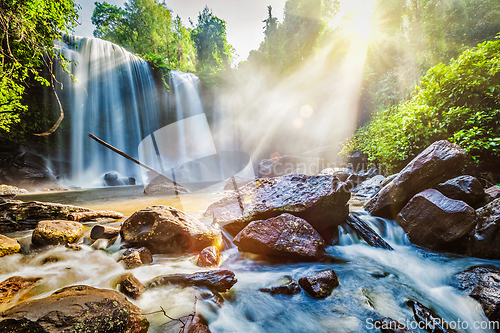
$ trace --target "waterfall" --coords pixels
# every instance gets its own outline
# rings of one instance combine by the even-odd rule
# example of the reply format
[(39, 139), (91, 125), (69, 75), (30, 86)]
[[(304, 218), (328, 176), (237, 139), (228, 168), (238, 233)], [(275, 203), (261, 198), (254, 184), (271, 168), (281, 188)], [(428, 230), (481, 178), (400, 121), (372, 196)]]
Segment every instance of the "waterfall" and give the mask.
[[(155, 79), (147, 62), (113, 43), (95, 38), (84, 38), (66, 35), (56, 46), (68, 60), (73, 61), (68, 67), (70, 73), (74, 75), (76, 82), (58, 65), (56, 71), (56, 78), (63, 84), (57, 88), (66, 113), (65, 119), (58, 133), (59, 137), (59, 160), (69, 163), (69, 177), (65, 180), (67, 184), (85, 187), (103, 186), (103, 175), (109, 172), (116, 172), (122, 177), (132, 177), (142, 184), (141, 173), (138, 166), (90, 139), (87, 134), (91, 133), (135, 158), (139, 158), (138, 146), (143, 139), (160, 128), (179, 120), (204, 113), (198, 89), (199, 79), (193, 74), (171, 71), (168, 93), (161, 80)], [(183, 140), (179, 139), (176, 149), (182, 153), (186, 153), (186, 147), (182, 146)], [(183, 133), (177, 133), (181, 138)]]

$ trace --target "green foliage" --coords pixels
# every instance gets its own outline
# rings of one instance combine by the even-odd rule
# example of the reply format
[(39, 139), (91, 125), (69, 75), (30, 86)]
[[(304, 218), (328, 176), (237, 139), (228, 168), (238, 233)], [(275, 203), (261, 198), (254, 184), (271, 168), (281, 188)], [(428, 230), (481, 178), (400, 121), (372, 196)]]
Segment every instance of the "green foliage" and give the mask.
[(78, 17), (77, 13), (78, 7), (73, 0), (29, 0), (21, 1), (14, 0), (0, 2), (0, 24), (2, 28), (2, 33), (0, 39), (1, 46), (0, 61), (0, 129), (5, 132), (9, 132), (11, 124), (19, 121), (19, 114), (27, 110), (22, 98), (29, 77), (43, 85), (50, 85), (53, 81), (51, 75), (48, 79), (40, 75), (40, 71), (44, 63), (51, 69), (53, 59), (57, 59), (65, 69), (66, 61), (53, 46), (54, 40), (61, 38), (61, 33), (66, 33), (76, 25)]
[(410, 100), (379, 112), (369, 124), (359, 130), (343, 149), (344, 154), (355, 151), (361, 151), (367, 154), (370, 161), (374, 163), (386, 163), (391, 169), (396, 169), (433, 142), (442, 139), (448, 139), (464, 148), (472, 160), (479, 162), (491, 156), (500, 156), (500, 40), (481, 43), (476, 47), (466, 51), (448, 65), (440, 64), (429, 69)]

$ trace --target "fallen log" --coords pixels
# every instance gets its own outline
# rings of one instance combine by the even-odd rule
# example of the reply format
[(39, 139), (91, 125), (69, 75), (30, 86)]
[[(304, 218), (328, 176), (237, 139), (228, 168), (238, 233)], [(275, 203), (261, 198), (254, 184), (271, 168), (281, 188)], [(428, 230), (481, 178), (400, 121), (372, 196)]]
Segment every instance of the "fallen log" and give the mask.
[(119, 219), (123, 218), (123, 214), (117, 212), (111, 211), (91, 211), (87, 212), (77, 212), (68, 214), (68, 220), (75, 221), (84, 221), (91, 220), (99, 218), (108, 218)]
[(370, 245), (374, 247), (386, 249), (390, 250), (394, 250), (390, 245), (371, 228), (370, 229), (369, 225), (358, 217), (352, 214), (347, 217), (346, 224), (356, 231), (357, 234), (362, 238)]

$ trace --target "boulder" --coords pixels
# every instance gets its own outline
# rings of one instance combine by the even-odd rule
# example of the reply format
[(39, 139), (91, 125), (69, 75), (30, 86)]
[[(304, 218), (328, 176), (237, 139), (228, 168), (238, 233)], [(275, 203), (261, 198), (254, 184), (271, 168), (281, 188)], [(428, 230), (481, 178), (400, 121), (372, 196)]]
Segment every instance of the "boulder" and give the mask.
[(443, 183), (439, 184), (434, 188), (449, 198), (456, 200), (460, 200), (465, 202), (471, 206), (476, 207), (480, 203), (484, 202), (486, 195), (482, 185), (475, 177), (467, 175), (463, 175), (449, 180)]
[(115, 288), (118, 287), (118, 289), (122, 294), (135, 300), (141, 296), (145, 289), (144, 285), (131, 273), (127, 273), (120, 276), (116, 279), (113, 284)]
[(492, 186), (485, 190), (485, 193), (490, 200), (494, 200), (500, 198), (500, 186), (496, 185)]
[(94, 225), (91, 230), (90, 237), (90, 238), (95, 240), (98, 239), (112, 239), (118, 236), (120, 232), (121, 226), (98, 225)]
[(360, 200), (367, 200), (373, 197), (381, 190), (386, 179), (383, 175), (377, 175), (369, 179), (356, 186), (351, 192), (355, 193), (354, 198)]
[(211, 270), (213, 271), (200, 272), (189, 274), (174, 274), (163, 276), (159, 276), (150, 281), (147, 285), (147, 288), (152, 288), (160, 286), (172, 284), (181, 286), (182, 287), (189, 287), (193, 286), (198, 287), (204, 287), (217, 292), (225, 292), (230, 289), (237, 281), (234, 272), (227, 270)]
[(218, 266), (220, 262), (220, 253), (216, 246), (211, 246), (202, 250), (198, 258), (197, 263), (198, 266), (205, 267)]
[(32, 332), (41, 333), (76, 332), (140, 333), (147, 333), (149, 326), (149, 322), (141, 313), (140, 309), (128, 301), (125, 296), (113, 290), (93, 288), (89, 286), (78, 285), (64, 288), (57, 291), (45, 298), (27, 301), (17, 305), (5, 311), (0, 314), (0, 332)]
[(0, 185), (0, 195), (4, 196), (5, 195), (19, 195), (28, 194), (29, 192), (28, 190), (14, 186), (6, 185)]
[(0, 235), (0, 257), (2, 257), (11, 254), (20, 253), (21, 251), (21, 246), (19, 242), (15, 239), (10, 238), (1, 234)]
[(270, 293), (272, 295), (278, 295), (276, 294), (285, 295), (294, 295), (300, 293), (301, 291), (299, 284), (289, 276), (287, 276), (282, 279), (284, 281), (280, 281), (275, 285), (271, 286), (267, 288), (260, 288), (259, 290), (262, 292)]
[(262, 160), (259, 164), (258, 169), (258, 178), (265, 178), (278, 177), (291, 174), (301, 174), (314, 175), (319, 172), (322, 163), (322, 159), (313, 157), (302, 157), (290, 155), (285, 155), (279, 156), (266, 160)]
[(153, 262), (153, 258), (151, 253), (146, 247), (142, 247), (137, 249), (133, 248), (126, 249), (118, 261), (122, 261), (126, 269), (133, 269), (139, 267), (143, 265), (147, 265)]
[(299, 279), (299, 284), (308, 294), (317, 299), (324, 298), (330, 295), (335, 288), (339, 285), (338, 276), (333, 270), (330, 269)]
[(477, 211), (478, 222), (473, 232), (468, 240), (468, 245), (467, 254), (471, 256), (489, 259), (500, 259), (500, 198), (491, 202)]
[(123, 218), (123, 214), (111, 211), (96, 211), (86, 208), (79, 207), (54, 203), (32, 202), (26, 202), (14, 200), (0, 203), (0, 232), (9, 232), (36, 228), (38, 221), (45, 220), (62, 220), (79, 221), (94, 220), (100, 218), (109, 218), (118, 219)]
[(51, 221), (40, 221), (33, 232), (31, 241), (33, 245), (41, 246), (48, 245), (54, 245), (72, 243), (78, 242), (83, 236), (83, 225), (80, 223), (72, 221), (56, 220)]
[(144, 190), (144, 194), (151, 196), (162, 196), (173, 195), (184, 194), (190, 192), (186, 188), (179, 184), (175, 184), (171, 181), (163, 177), (158, 176), (154, 179), (148, 184), (146, 186)]
[(409, 329), (403, 324), (399, 322), (388, 317), (386, 317), (382, 319), (376, 324), (376, 327), (380, 327), (380, 331), (383, 333), (416, 333), (416, 332)]
[(398, 224), (404, 229), (412, 243), (435, 250), (445, 250), (456, 251), (454, 242), (460, 239), (473, 230), (476, 223), (476, 214), (473, 208), (462, 201), (449, 199), (436, 190), (429, 189), (414, 196), (403, 209), (397, 217)]
[(209, 227), (199, 221), (186, 213), (173, 207), (165, 206), (153, 206), (136, 212), (125, 221), (122, 225), (120, 233), (123, 240), (135, 247), (147, 247), (153, 254), (164, 253), (176, 253), (197, 252), (202, 250), (206, 247), (214, 245), (219, 246), (222, 241), (221, 231), (214, 227)]
[(306, 221), (291, 214), (286, 213), (276, 217), (265, 220), (251, 222), (235, 237), (233, 241), (238, 247), (240, 251), (249, 252), (273, 257), (281, 257), (289, 259), (302, 260), (316, 260), (322, 257), (324, 253), (325, 242), (316, 230)]
[(445, 140), (435, 142), (416, 157), (387, 185), (378, 192), (377, 195), (365, 204), (364, 208), (373, 215), (388, 218), (395, 218), (404, 205), (415, 195), (420, 192), (433, 187), (457, 175), (463, 168), (467, 157), (465, 150)]
[[(238, 189), (243, 186), (252, 181), (252, 179), (248, 179), (237, 176), (235, 176), (233, 177), (228, 179), (226, 185), (224, 186), (224, 190), (235, 190), (235, 182), (236, 184), (237, 189)], [(234, 177), (234, 182), (233, 180)]]
[(440, 317), (431, 310), (420, 303), (416, 301), (411, 300), (407, 302), (413, 311), (415, 320), (420, 323), (425, 324), (428, 331), (435, 333), (456, 333), (456, 331), (448, 326), (451, 326)]
[(468, 295), (479, 302), (487, 318), (491, 321), (497, 322), (500, 321), (500, 269), (492, 266), (473, 266), (464, 271), (457, 274), (455, 278), (459, 289), (466, 291)]
[(343, 183), (334, 176), (287, 175), (282, 177), (258, 179), (251, 182), (239, 190), (239, 194), (234, 192), (221, 200), (211, 205), (204, 214), (205, 218), (212, 219), (234, 236), (238, 233), (252, 221), (263, 220), (278, 216), (284, 213), (288, 213), (304, 219), (315, 228), (325, 240), (330, 240), (338, 231), (338, 226), (345, 221), (349, 210), (347, 202), (350, 198), (350, 193)]
[(30, 291), (38, 282), (42, 278), (25, 278), (18, 276), (14, 276), (0, 283), (0, 312), (11, 306), (15, 303), (21, 302), (30, 297), (33, 296)]

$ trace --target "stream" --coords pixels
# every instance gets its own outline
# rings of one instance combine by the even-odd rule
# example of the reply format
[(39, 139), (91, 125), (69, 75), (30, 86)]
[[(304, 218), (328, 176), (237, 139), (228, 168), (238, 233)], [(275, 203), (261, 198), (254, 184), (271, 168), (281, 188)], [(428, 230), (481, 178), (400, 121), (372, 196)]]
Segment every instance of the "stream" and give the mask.
[[(286, 263), (272, 261), (253, 254), (241, 253), (232, 243), (223, 251), (220, 268), (234, 271), (239, 282), (223, 296), (226, 302), (220, 308), (211, 300), (201, 300), (196, 303), (196, 311), (208, 320), (211, 332), (380, 332), (370, 324), (386, 316), (407, 323), (413, 323), (412, 309), (405, 304), (409, 300), (416, 300), (433, 310), (447, 321), (460, 324), (457, 332), (494, 332), (483, 328), (474, 328), (474, 323), (488, 322), (479, 304), (455, 287), (452, 276), (473, 265), (486, 264), (500, 266), (500, 262), (430, 252), (410, 244), (404, 232), (394, 221), (370, 216), (360, 208), (352, 208), (353, 212), (359, 215), (393, 247), (394, 251), (372, 248), (359, 238), (347, 227), (339, 227), (339, 245), (328, 247), (326, 260), (310, 263)], [(43, 278), (32, 291), (34, 298), (46, 297), (56, 290), (69, 285), (83, 284), (101, 288), (111, 288), (114, 279), (126, 272), (130, 272), (143, 283), (157, 276), (175, 273), (191, 273), (208, 269), (196, 266), (196, 255), (177, 256), (155, 255), (153, 264), (128, 271), (117, 260), (121, 254), (119, 242), (108, 249), (98, 244), (82, 246), (81, 252), (58, 246), (43, 251), (35, 250), (26, 255), (12, 255), (0, 258), (0, 281), (15, 276)], [(170, 205), (181, 209), (200, 219), (207, 207), (225, 194), (222, 190), (182, 195), (182, 201), (174, 197), (152, 198), (142, 194), (143, 186), (120, 187), (20, 196), (19, 200), (28, 201), (35, 200), (79, 205), (95, 209), (116, 210), (127, 216), (140, 209), (155, 205)], [(293, 296), (276, 295), (260, 292), (259, 288), (267, 287), (288, 276), (296, 280), (302, 277), (326, 269), (332, 269), (338, 274), (340, 284), (327, 299), (315, 300), (303, 292)], [(170, 317), (180, 317), (193, 311), (197, 289), (163, 286), (146, 291), (137, 301), (130, 300), (146, 314), (159, 311), (161, 306)], [(151, 324), (149, 332), (168, 332), (168, 319), (161, 313), (146, 315)], [(6, 235), (17, 239), (24, 245), (30, 245), (31, 230)], [(87, 223), (86, 236), (95, 223)], [(117, 226), (117, 220), (108, 222)], [(425, 331), (413, 328), (417, 332)]]

